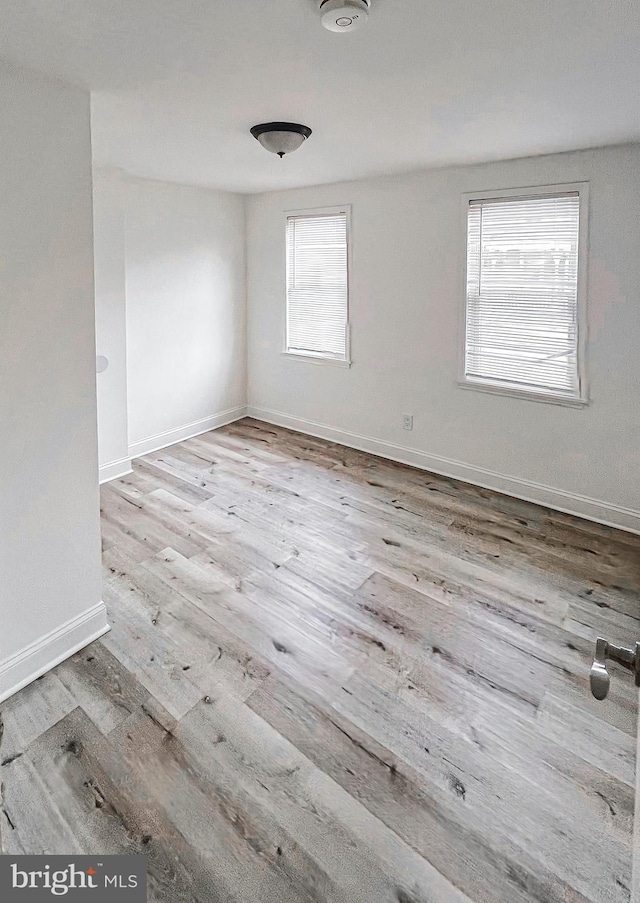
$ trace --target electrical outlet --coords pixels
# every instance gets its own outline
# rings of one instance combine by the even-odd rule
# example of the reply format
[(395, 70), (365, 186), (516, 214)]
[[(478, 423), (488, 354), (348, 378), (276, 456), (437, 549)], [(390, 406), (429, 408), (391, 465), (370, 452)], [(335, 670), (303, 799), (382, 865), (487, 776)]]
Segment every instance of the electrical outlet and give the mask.
[(413, 429), (413, 415), (404, 414), (403, 417), (403, 429), (409, 431)]

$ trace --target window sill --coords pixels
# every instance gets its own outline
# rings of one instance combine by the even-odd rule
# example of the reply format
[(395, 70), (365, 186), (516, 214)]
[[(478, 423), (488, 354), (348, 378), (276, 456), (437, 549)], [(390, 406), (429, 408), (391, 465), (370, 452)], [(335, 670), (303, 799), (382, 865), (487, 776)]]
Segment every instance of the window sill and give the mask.
[(301, 361), (323, 365), (327, 365), (344, 368), (351, 368), (351, 360), (326, 357), (320, 355), (300, 353), (285, 351), (281, 351), (282, 356), (293, 361)]
[(458, 388), (491, 394), (512, 397), (530, 401), (577, 408), (583, 408), (589, 405), (589, 400), (585, 398), (562, 396), (551, 393), (539, 392), (532, 390), (520, 389), (516, 387), (497, 385), (463, 379), (458, 381)]

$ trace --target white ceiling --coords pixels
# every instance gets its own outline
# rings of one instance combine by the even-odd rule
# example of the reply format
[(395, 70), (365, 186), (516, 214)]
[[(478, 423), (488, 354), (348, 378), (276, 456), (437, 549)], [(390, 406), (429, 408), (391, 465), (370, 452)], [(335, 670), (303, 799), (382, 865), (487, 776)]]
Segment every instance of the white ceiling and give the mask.
[[(320, 26), (316, 0), (6, 0), (0, 1), (0, 58), (88, 87), (93, 93), (94, 154), (98, 165), (115, 166), (138, 175), (249, 192), (320, 183), (453, 163), (474, 162), (640, 140), (640, 5), (637, 0), (373, 0), (369, 25), (348, 36), (329, 33)], [(315, 131), (300, 151), (282, 160), (265, 152), (248, 132), (253, 124), (274, 119), (300, 121)]]

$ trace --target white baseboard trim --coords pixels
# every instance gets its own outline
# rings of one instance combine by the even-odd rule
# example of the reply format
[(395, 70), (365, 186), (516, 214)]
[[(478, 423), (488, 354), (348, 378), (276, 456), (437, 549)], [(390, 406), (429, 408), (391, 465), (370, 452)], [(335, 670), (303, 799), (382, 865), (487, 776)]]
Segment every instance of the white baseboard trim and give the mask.
[(0, 664), (0, 703), (8, 698), (38, 678), (87, 645), (105, 634), (110, 628), (107, 622), (107, 615), (104, 603), (100, 602), (23, 649)]
[(131, 458), (139, 457), (162, 449), (166, 447), (236, 421), (246, 416), (247, 408), (242, 405), (221, 412), (202, 419), (135, 442), (129, 445), (129, 454)]
[(444, 476), (456, 479), (565, 513), (634, 533), (640, 534), (640, 511), (626, 508), (524, 479), (520, 479), (465, 463), (339, 429), (279, 412), (248, 405), (247, 416), (269, 423), (324, 439)]
[(99, 471), (99, 482), (102, 484), (122, 477), (132, 472), (131, 459), (127, 457), (100, 466)]

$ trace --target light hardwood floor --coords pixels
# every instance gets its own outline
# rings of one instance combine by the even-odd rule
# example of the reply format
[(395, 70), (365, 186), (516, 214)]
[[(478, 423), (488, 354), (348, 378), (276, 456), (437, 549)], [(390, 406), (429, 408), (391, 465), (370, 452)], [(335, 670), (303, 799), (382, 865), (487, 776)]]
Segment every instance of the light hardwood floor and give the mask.
[(1, 837), (5, 853), (142, 852), (149, 855), (150, 900), (252, 903), (526, 903), (622, 903), (630, 898), (637, 694), (629, 675), (614, 668), (610, 698), (599, 704), (589, 695), (588, 674), (596, 634), (627, 645), (639, 638), (640, 538), (255, 421), (247, 420), (147, 456), (134, 463), (134, 474), (102, 487), (105, 596), (112, 632), (3, 704)]

